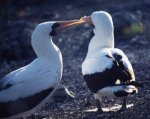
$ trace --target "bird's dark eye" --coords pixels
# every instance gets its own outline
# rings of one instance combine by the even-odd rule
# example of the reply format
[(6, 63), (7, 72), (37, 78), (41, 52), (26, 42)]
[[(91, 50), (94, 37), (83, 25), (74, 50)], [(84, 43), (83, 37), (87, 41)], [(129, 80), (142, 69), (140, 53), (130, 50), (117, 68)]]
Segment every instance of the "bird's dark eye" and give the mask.
[(54, 23), (52, 26), (52, 31), (50, 33), (51, 36), (56, 36), (56, 29), (61, 25), (58, 23)]

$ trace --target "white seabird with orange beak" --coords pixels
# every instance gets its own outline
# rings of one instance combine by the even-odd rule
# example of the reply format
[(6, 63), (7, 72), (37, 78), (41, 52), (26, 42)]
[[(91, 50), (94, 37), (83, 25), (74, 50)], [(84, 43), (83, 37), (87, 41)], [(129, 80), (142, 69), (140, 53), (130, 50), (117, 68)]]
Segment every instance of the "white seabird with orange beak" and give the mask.
[(103, 111), (101, 105), (101, 97), (105, 96), (110, 97), (108, 96), (117, 97), (124, 97), (124, 99), (121, 110), (123, 110), (127, 108), (127, 100), (126, 100), (128, 95), (132, 95), (138, 92), (138, 91), (137, 87), (141, 87), (143, 86), (139, 83), (135, 81), (135, 77), (133, 69), (131, 64), (127, 57), (123, 52), (123, 51), (119, 49), (114, 47), (114, 28), (112, 18), (110, 14), (104, 11), (99, 11), (91, 13), (91, 16), (83, 17), (82, 20), (94, 26), (94, 35), (89, 43), (87, 55), (85, 59), (82, 64), (82, 73), (88, 87), (94, 94), (96, 98), (98, 107), (98, 111), (101, 112)]
[(83, 20), (72, 20), (70, 21), (50, 22), (45, 22), (38, 25), (35, 29), (32, 34), (31, 40), (32, 46), (37, 56), (37, 57), (33, 62), (10, 73), (3, 77), (0, 81), (0, 118), (11, 118), (13, 119), (19, 116), (25, 116), (33, 113), (49, 99), (59, 84), (61, 80), (62, 76), (63, 66), (62, 55), (58, 47), (53, 43), (52, 39), (57, 33), (65, 28), (81, 24)]

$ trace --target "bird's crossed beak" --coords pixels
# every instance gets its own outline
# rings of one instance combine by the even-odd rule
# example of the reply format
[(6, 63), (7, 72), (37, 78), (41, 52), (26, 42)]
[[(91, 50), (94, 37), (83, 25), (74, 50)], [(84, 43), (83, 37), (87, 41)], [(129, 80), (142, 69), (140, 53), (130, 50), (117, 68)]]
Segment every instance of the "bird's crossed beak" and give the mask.
[(81, 19), (77, 20), (72, 20), (64, 22), (62, 22), (62, 28), (67, 28), (72, 26), (76, 26), (81, 24), (85, 22)]
[(60, 25), (59, 29), (63, 29), (68, 28), (73, 26), (77, 26), (85, 22), (83, 19), (78, 19), (80, 20), (76, 20), (62, 21), (58, 22)]
[(55, 26), (54, 26), (53, 30), (50, 34), (53, 36), (58, 32), (66, 28), (73, 27), (71, 26), (76, 26), (84, 23), (88, 23), (93, 25), (93, 23), (90, 16), (86, 16), (82, 17), (80, 19), (76, 20), (62, 21), (60, 21), (56, 22)]
[(73, 20), (65, 21), (58, 21), (52, 26), (52, 30), (50, 34), (50, 35), (54, 36), (58, 33), (56, 32), (59, 32), (64, 29), (67, 28), (74, 26), (80, 25), (81, 24), (85, 22), (81, 19), (77, 20)]
[(91, 25), (94, 25), (91, 19), (91, 16), (86, 16), (79, 18), (83, 20), (81, 21), (84, 21), (84, 23), (87, 23)]
[(63, 21), (58, 22), (60, 25), (59, 29), (62, 29), (67, 28), (72, 26), (76, 26), (84, 23), (88, 23), (92, 25), (93, 25), (93, 23), (91, 19), (91, 16), (84, 16), (85, 17), (81, 17), (79, 20), (75, 20)]

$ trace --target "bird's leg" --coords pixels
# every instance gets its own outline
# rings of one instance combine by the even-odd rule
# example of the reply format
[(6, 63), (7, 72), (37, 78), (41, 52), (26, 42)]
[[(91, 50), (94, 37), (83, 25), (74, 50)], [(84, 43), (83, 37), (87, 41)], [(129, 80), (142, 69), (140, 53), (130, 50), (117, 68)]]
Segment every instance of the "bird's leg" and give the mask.
[(123, 96), (123, 101), (121, 109), (118, 111), (123, 111), (127, 109), (127, 96), (125, 96), (124, 98)]
[(96, 99), (96, 103), (98, 110), (99, 113), (102, 113), (103, 112), (101, 104), (101, 99)]
[(96, 104), (97, 109), (98, 108), (97, 112), (102, 113), (103, 111), (101, 105), (101, 97), (97, 94), (95, 94)]
[(66, 100), (70, 100), (75, 98), (75, 96), (73, 92), (69, 91), (66, 87), (62, 86), (61, 86), (57, 88), (53, 95), (53, 97), (54, 101), (59, 102), (64, 102)]

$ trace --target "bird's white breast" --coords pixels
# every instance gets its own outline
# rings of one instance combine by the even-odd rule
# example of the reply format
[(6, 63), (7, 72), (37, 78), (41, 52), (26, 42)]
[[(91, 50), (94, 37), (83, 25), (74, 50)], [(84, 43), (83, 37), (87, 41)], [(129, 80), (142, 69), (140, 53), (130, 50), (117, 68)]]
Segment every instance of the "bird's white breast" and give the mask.
[(82, 64), (82, 73), (83, 75), (87, 74), (91, 74), (101, 72), (103, 72), (107, 67), (109, 70), (112, 66), (112, 62), (113, 60), (107, 57), (106, 58), (106, 54), (112, 55), (111, 54), (111, 52), (107, 49), (102, 49), (98, 51), (94, 51), (93, 54), (87, 54), (87, 56)]

